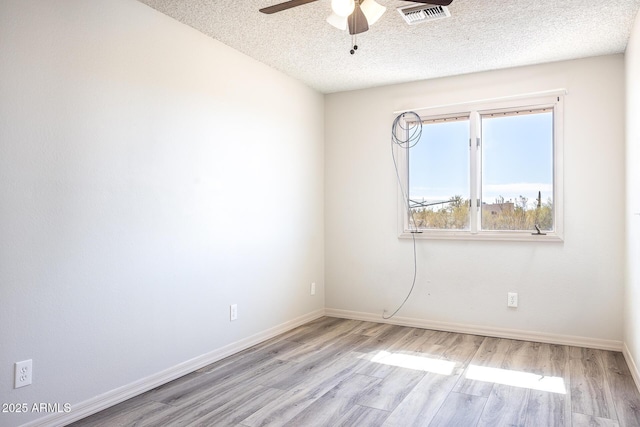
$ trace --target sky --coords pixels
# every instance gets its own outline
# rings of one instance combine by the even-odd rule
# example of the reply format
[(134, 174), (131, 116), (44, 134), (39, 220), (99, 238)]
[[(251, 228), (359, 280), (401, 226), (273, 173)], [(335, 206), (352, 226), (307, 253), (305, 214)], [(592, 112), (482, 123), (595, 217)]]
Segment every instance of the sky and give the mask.
[[(500, 195), (505, 201), (514, 200), (521, 195), (527, 197), (530, 205), (534, 203), (540, 190), (543, 202), (552, 197), (552, 185), (553, 179), (552, 112), (544, 113), (490, 117), (484, 116), (482, 120), (482, 202), (493, 204)], [(467, 200), (470, 196), (470, 179), (469, 120), (449, 122), (423, 125), (422, 138), (409, 152), (410, 172), (409, 192), (411, 199), (434, 201), (447, 200), (456, 195), (460, 195)]]

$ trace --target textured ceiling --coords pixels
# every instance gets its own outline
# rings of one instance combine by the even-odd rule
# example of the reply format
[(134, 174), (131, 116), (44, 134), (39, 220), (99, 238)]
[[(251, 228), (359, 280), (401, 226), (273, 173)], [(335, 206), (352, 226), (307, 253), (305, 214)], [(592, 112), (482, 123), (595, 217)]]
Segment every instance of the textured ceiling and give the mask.
[(387, 10), (380, 20), (357, 38), (358, 49), (355, 55), (349, 54), (352, 36), (331, 26), (324, 20), (331, 13), (329, 0), (322, 0), (270, 15), (259, 13), (257, 9), (279, 3), (279, 0), (138, 0), (157, 10), (251, 57), (300, 80), (320, 92), (327, 93), (503, 68), (624, 52), (634, 20), (640, 7), (640, 0), (454, 0), (449, 7), (452, 17), (409, 26), (395, 9), (412, 3), (398, 0), (378, 0)]

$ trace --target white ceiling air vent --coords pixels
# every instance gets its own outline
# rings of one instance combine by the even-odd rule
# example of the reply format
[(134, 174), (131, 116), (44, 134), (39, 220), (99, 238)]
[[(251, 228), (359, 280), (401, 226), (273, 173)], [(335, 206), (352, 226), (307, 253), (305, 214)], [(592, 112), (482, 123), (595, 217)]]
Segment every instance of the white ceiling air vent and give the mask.
[(397, 9), (400, 14), (409, 25), (450, 17), (450, 12), (446, 6), (430, 5), (422, 4), (418, 5), (413, 5), (402, 7)]

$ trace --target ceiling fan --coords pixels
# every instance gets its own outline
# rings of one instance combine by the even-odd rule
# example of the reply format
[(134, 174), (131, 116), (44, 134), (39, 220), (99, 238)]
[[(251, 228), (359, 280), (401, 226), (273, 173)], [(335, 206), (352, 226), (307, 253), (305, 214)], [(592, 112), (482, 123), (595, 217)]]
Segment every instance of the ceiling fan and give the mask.
[[(362, 33), (368, 30), (370, 25), (376, 22), (387, 9), (374, 1), (376, 0), (331, 0), (331, 4), (333, 12), (327, 19), (330, 24), (339, 29), (344, 30), (348, 27), (350, 35), (353, 35)], [(291, 0), (261, 9), (259, 11), (266, 14), (271, 14), (282, 11), (313, 2), (318, 0)], [(405, 0), (416, 3), (429, 4), (439, 6), (448, 6), (454, 0)]]

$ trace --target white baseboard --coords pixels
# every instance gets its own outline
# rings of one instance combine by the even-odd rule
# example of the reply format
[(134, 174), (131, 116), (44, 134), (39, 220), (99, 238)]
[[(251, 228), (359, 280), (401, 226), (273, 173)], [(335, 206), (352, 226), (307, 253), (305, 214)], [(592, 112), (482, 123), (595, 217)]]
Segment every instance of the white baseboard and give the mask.
[(625, 342), (622, 350), (623, 354), (631, 373), (634, 380), (635, 384), (640, 392), (640, 371), (627, 346)]
[(158, 373), (110, 391), (72, 406), (72, 411), (68, 413), (54, 413), (23, 425), (22, 427), (54, 427), (66, 425), (79, 420), (115, 405), (208, 365), (299, 326), (321, 317), (325, 314), (324, 309), (320, 309), (281, 324), (215, 350), (179, 364)]
[(381, 314), (376, 314), (326, 308), (324, 312), (327, 316), (383, 323), (453, 332), (512, 339), (574, 346), (616, 351), (622, 351), (622, 342), (618, 341), (566, 335), (555, 334), (482, 326), (446, 322), (400, 317), (394, 317), (390, 319), (383, 319)]

